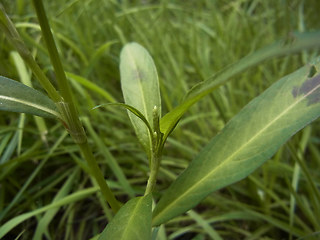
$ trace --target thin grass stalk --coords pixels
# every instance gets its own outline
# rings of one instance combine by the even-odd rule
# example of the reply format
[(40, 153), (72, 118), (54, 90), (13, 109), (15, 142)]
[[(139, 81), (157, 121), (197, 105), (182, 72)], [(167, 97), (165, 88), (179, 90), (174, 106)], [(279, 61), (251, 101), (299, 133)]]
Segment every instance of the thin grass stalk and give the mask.
[(100, 170), (98, 165), (87, 142), (87, 137), (81, 122), (74, 104), (71, 90), (69, 85), (64, 71), (62, 65), (53, 37), (45, 11), (43, 4), (41, 0), (33, 0), (33, 4), (35, 8), (40, 25), (41, 29), (49, 54), (52, 63), (57, 77), (59, 87), (62, 97), (62, 101), (57, 103), (57, 105), (64, 119), (66, 125), (65, 126), (74, 140), (80, 148), (81, 152), (88, 163), (92, 174), (95, 178), (104, 197), (110, 205), (112, 209), (115, 213), (120, 209), (120, 205), (105, 180), (103, 175)]
[(0, 29), (6, 36), (9, 41), (15, 48), (30, 68), (42, 86), (48, 94), (51, 99), (55, 102), (61, 101), (61, 97), (39, 66), (35, 61), (30, 52), (26, 46), (23, 41), (12, 22), (5, 12), (4, 8), (0, 2)]

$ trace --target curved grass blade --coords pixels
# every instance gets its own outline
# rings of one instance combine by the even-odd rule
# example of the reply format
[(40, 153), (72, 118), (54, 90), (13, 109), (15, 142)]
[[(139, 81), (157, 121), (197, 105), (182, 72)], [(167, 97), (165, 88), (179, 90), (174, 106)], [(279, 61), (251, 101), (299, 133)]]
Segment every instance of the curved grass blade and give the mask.
[(119, 103), (108, 103), (106, 104), (102, 104), (95, 107), (92, 109), (96, 109), (102, 107), (113, 106), (117, 106), (122, 107), (128, 110), (129, 111), (142, 121), (146, 126), (151, 135), (152, 131), (152, 130), (150, 125), (148, 121), (142, 113), (137, 109), (127, 104)]
[(56, 106), (52, 100), (47, 97), (47, 96), (36, 90), (16, 81), (0, 76), (0, 110), (14, 112), (27, 113), (43, 117), (47, 117), (51, 118), (55, 117), (60, 118), (60, 115), (56, 108)]
[(151, 230), (152, 208), (152, 195), (148, 194), (147, 196), (139, 197), (132, 199), (125, 204), (119, 211), (116, 215), (114, 219), (110, 222), (101, 234), (98, 240), (116, 239), (119, 240), (151, 240)]
[(199, 154), (169, 188), (160, 200), (154, 211), (153, 218), (153, 225), (159, 225), (176, 216), (192, 208), (213, 191), (229, 185), (246, 177), (273, 155), (280, 146), (282, 145), (294, 134), (312, 121), (319, 117), (320, 113), (320, 65), (319, 61), (313, 65), (308, 65), (285, 77), (274, 84), (262, 94), (249, 103), (246, 107), (229, 122), (219, 135), (213, 138), (209, 143)]
[(216, 240), (223, 240), (223, 239), (215, 229), (211, 226), (209, 222), (204, 219), (203, 218), (203, 217), (195, 212), (196, 211), (190, 210), (187, 214), (195, 221), (197, 222), (199, 226), (201, 226), (210, 237), (211, 239)]
[[(161, 103), (158, 77), (155, 65), (149, 53), (143, 47), (136, 43), (129, 43), (122, 49), (120, 57), (120, 63), (121, 85), (124, 97), (125, 103), (139, 110), (150, 124), (153, 130), (153, 110), (155, 106), (161, 111)], [(139, 140), (145, 149), (145, 150), (150, 156), (151, 136), (145, 124), (138, 119), (129, 112), (129, 116)]]
[[(10, 56), (12, 59), (15, 65), (20, 78), (21, 83), (25, 84), (27, 86), (32, 88), (31, 76), (32, 75), (28, 73), (27, 68), (23, 60), (20, 55), (16, 51), (12, 51), (10, 54)], [(34, 116), (34, 119), (40, 134), (41, 138), (44, 142), (45, 143), (47, 143), (47, 138), (46, 136), (48, 132), (48, 130), (46, 126), (45, 121), (43, 118), (36, 116)]]
[(165, 140), (175, 127), (183, 115), (192, 105), (211, 92), (227, 82), (229, 79), (251, 67), (255, 66), (264, 61), (272, 58), (284, 56), (298, 52), (302, 50), (320, 46), (320, 32), (301, 33), (292, 34), (282, 40), (268, 46), (264, 47), (253, 53), (248, 55), (237, 62), (230, 65), (223, 69), (219, 72), (205, 81), (194, 86), (188, 93), (183, 102), (170, 112), (165, 115), (160, 121), (161, 131), (164, 135), (163, 139)]
[(0, 239), (3, 239), (4, 236), (15, 227), (24, 221), (30, 218), (35, 216), (52, 209), (67, 205), (83, 199), (97, 192), (100, 189), (97, 187), (92, 187), (82, 190), (80, 190), (54, 202), (43, 207), (34, 210), (30, 212), (24, 213), (11, 219), (7, 222), (0, 226)]
[(108, 149), (95, 131), (90, 121), (87, 117), (82, 118), (82, 119), (87, 130), (89, 135), (91, 136), (94, 142), (100, 150), (117, 179), (120, 186), (122, 186), (123, 190), (128, 194), (131, 199), (135, 196), (135, 191), (126, 177), (123, 171), (124, 169), (120, 167), (119, 163)]
[(94, 83), (85, 78), (75, 74), (74, 73), (66, 72), (66, 74), (69, 79), (77, 82), (84, 86), (84, 87), (93, 91), (102, 96), (107, 100), (111, 102), (115, 102), (116, 101), (114, 97), (108, 92)]
[[(55, 208), (57, 209), (51, 209), (45, 212), (45, 214), (38, 221), (36, 229), (33, 238), (33, 240), (39, 240), (43, 239), (44, 232), (48, 230), (48, 227), (50, 223), (59, 210), (59, 208)], [(61, 199), (62, 199), (67, 196), (72, 188), (74, 181), (79, 169), (75, 169), (69, 176), (54, 198), (52, 202), (52, 203), (56, 202)]]
[(90, 58), (89, 63), (84, 72), (85, 72), (84, 76), (89, 76), (89, 75), (94, 68), (97, 64), (97, 63), (103, 55), (105, 52), (109, 52), (110, 48), (115, 44), (119, 42), (116, 40), (112, 40), (114, 41), (109, 41), (103, 44), (94, 52)]

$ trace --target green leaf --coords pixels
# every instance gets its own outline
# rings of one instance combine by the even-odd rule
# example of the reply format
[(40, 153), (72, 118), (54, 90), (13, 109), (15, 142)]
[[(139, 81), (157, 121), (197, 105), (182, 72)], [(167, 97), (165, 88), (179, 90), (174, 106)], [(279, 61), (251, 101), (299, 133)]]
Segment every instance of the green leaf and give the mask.
[(225, 126), (221, 133), (212, 139), (209, 143), (190, 164), (187, 168), (168, 189), (158, 203), (154, 211), (153, 218), (153, 225), (158, 225), (192, 208), (213, 191), (229, 185), (246, 177), (273, 155), (281, 145), (283, 145), (292, 135), (315, 119), (320, 116), (320, 66), (319, 61), (313, 65), (308, 65), (285, 77), (274, 84), (262, 94), (251, 102)]
[(285, 38), (275, 43), (262, 48), (253, 53), (248, 55), (237, 62), (230, 65), (220, 71), (208, 79), (194, 86), (188, 93), (183, 102), (170, 112), (165, 115), (161, 120), (160, 124), (162, 133), (164, 133), (164, 141), (175, 127), (185, 112), (195, 103), (208, 94), (227, 82), (231, 78), (247, 69), (256, 65), (266, 60), (291, 54), (306, 49), (320, 46), (320, 32), (301, 33), (291, 34)]
[(93, 108), (93, 110), (102, 107), (113, 106), (117, 106), (122, 107), (126, 109), (136, 116), (137, 117), (142, 121), (144, 122), (150, 133), (151, 135), (152, 131), (151, 127), (149, 123), (142, 113), (137, 109), (129, 105), (121, 103), (108, 103), (106, 104), (102, 104), (97, 106)]
[(148, 194), (147, 196), (141, 197), (137, 197), (127, 202), (119, 211), (114, 218), (106, 227), (99, 237), (99, 240), (107, 240), (111, 239), (124, 240), (151, 240), (151, 235), (152, 203), (152, 195)]
[[(148, 52), (143, 47), (136, 43), (129, 43), (122, 49), (120, 57), (120, 68), (122, 92), (123, 92), (125, 103), (135, 108), (143, 114), (150, 125), (152, 129), (154, 129), (153, 122), (153, 110), (155, 105), (160, 113), (161, 111), (161, 104), (159, 84), (156, 68), (152, 59)], [(133, 114), (129, 112), (129, 116), (139, 140), (149, 155), (150, 155), (151, 137), (149, 132), (145, 124), (141, 120), (136, 118)]]
[(36, 90), (16, 81), (0, 76), (0, 110), (7, 111), (16, 112), (27, 113), (44, 117), (55, 117), (60, 118), (60, 115), (56, 108), (56, 106), (52, 100), (47, 97), (47, 96)]

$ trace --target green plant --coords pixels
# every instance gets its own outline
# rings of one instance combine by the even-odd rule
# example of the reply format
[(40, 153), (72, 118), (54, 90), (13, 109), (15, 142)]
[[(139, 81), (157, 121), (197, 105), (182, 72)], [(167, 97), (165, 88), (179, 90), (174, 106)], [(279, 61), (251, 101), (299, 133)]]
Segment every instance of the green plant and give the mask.
[[(126, 104), (110, 104), (125, 107), (129, 112), (129, 116), (137, 135), (149, 158), (150, 176), (144, 197), (134, 198), (126, 203), (101, 235), (99, 239), (149, 239), (151, 235), (151, 226), (157, 226), (192, 208), (213, 191), (231, 184), (247, 176), (275, 153), (275, 151), (295, 133), (319, 116), (319, 78), (320, 64), (316, 61), (283, 78), (273, 85), (264, 93), (251, 102), (227, 124), (223, 131), (209, 142), (206, 146), (162, 196), (152, 212), (152, 194), (160, 164), (161, 154), (165, 142), (185, 112), (196, 102), (225, 83), (234, 75), (267, 59), (288, 54), (319, 45), (319, 32), (314, 33), (291, 35), (284, 40), (262, 49), (219, 72), (213, 77), (197, 85), (190, 90), (181, 104), (161, 118), (161, 104), (158, 78), (154, 63), (145, 49), (136, 43), (127, 44), (122, 51), (120, 65), (122, 89)], [(46, 117), (54, 117), (62, 121), (70, 134), (78, 145), (88, 163), (91, 174), (95, 177), (105, 198), (116, 213), (118, 204), (105, 182), (88, 147), (84, 131), (78, 118), (57, 52), (49, 52), (59, 80), (60, 96), (42, 72), (24, 46), (9, 20), (2, 11), (1, 19), (2, 29), (40, 81), (52, 100), (30, 88), (1, 76), (2, 110), (24, 112)], [(47, 44), (51, 50), (55, 48), (50, 36), (49, 25), (42, 26), (44, 37), (49, 36)], [(0, 230), (4, 234), (12, 228), (14, 222), (8, 222)], [(44, 13), (40, 3), (34, 0), (38, 14)], [(39, 15), (40, 24), (48, 22), (43, 15)], [(217, 239), (221, 239), (215, 232), (211, 234)], [(319, 192), (315, 197), (320, 201)], [(16, 224), (26, 218), (21, 218)], [(301, 233), (292, 233), (299, 236)]]

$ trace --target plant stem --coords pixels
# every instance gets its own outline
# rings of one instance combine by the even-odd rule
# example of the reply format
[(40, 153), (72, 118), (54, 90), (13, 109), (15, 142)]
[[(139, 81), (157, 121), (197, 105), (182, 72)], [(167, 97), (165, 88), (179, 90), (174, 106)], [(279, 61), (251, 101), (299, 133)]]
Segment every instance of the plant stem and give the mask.
[(119, 210), (121, 206), (117, 200), (108, 186), (100, 169), (87, 143), (83, 143), (85, 144), (79, 144), (80, 149), (86, 160), (90, 169), (91, 173), (95, 178), (101, 190), (101, 192), (103, 196), (107, 201), (115, 213)]
[[(61, 62), (60, 59), (49, 24), (43, 4), (42, 0), (32, 0), (34, 6), (36, 11), (37, 16), (41, 29), (42, 35), (46, 44), (51, 62), (55, 71), (56, 77), (60, 91), (62, 96), (66, 102), (71, 103), (72, 103), (72, 97), (70, 87), (68, 82)], [(72, 112), (76, 110), (75, 109), (71, 104), (70, 109)]]
[(159, 110), (156, 105), (155, 107), (154, 105), (153, 112), (153, 125), (154, 131), (151, 130), (150, 133), (152, 145), (151, 149), (150, 170), (150, 174), (147, 185), (145, 193), (145, 196), (153, 191), (156, 184), (157, 176), (159, 169), (163, 146), (164, 142), (163, 141), (163, 135), (160, 130), (160, 117)]
[(42, 86), (48, 94), (51, 99), (55, 102), (61, 101), (61, 97), (49, 80), (40, 68), (25, 45), (23, 41), (12, 22), (5, 12), (3, 7), (0, 3), (0, 28), (5, 34), (11, 44), (13, 45), (20, 55), (28, 65)]
[[(62, 98), (60, 97), (56, 102), (57, 106), (62, 116), (66, 128), (74, 140), (78, 145), (84, 157), (88, 163), (91, 173), (96, 180), (104, 197), (115, 213), (119, 210), (120, 206), (119, 202), (118, 202), (107, 184), (91, 151), (87, 142), (87, 138), (74, 104), (71, 91), (64, 71), (60, 59), (50, 28), (48, 20), (46, 16), (43, 4), (41, 0), (32, 0), (35, 7), (43, 36), (46, 43), (50, 58), (54, 68)], [(33, 70), (37, 68), (32, 68)], [(39, 67), (40, 72), (42, 72)]]
[(145, 196), (153, 191), (156, 184), (157, 176), (160, 165), (160, 158), (158, 153), (154, 152), (152, 152), (151, 159), (150, 175), (148, 181), (146, 189), (144, 195)]

